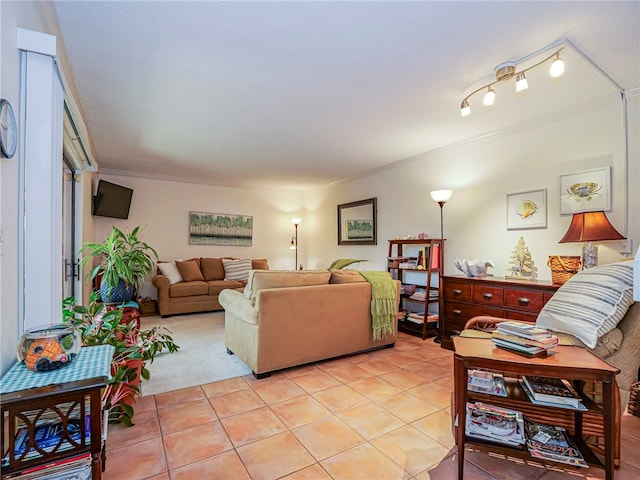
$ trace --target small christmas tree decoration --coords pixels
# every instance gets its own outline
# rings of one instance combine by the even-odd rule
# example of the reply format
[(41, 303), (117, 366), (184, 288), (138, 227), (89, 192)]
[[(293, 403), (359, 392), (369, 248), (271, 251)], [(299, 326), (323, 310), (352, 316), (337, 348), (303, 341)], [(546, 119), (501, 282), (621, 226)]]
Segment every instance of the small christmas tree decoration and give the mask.
[(532, 276), (534, 263), (530, 252), (522, 236), (521, 236), (511, 256), (509, 262), (511, 274), (505, 277), (511, 279), (530, 280), (534, 277)]

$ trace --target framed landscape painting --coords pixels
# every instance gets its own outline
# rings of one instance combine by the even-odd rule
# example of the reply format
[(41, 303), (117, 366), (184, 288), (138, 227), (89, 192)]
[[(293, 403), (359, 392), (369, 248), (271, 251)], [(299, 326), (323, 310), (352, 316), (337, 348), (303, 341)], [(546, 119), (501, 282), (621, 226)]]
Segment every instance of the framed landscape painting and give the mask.
[(547, 222), (546, 189), (541, 189), (524, 192), (509, 194), (507, 196), (507, 229), (509, 230), (543, 228), (547, 228)]
[(213, 245), (236, 246), (252, 246), (253, 220), (252, 216), (210, 213), (204, 212), (190, 212), (189, 235), (189, 243), (193, 245)]

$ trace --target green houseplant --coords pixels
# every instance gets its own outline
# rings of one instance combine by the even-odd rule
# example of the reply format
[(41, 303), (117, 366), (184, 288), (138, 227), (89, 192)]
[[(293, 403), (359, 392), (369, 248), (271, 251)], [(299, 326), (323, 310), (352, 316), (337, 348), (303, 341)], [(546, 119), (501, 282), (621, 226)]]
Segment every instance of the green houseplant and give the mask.
[(164, 327), (158, 326), (143, 330), (138, 328), (135, 321), (123, 324), (122, 320), (124, 305), (114, 309), (99, 301), (97, 292), (92, 292), (89, 306), (77, 305), (73, 296), (63, 300), (63, 321), (73, 325), (80, 333), (84, 346), (108, 344), (114, 346), (115, 350), (111, 365), (111, 377), (103, 393), (102, 400), (103, 409), (108, 411), (109, 423), (122, 423), (133, 426), (134, 404), (136, 399), (140, 394), (140, 379), (149, 380), (151, 374), (145, 365), (152, 362), (155, 356), (165, 350), (170, 353), (178, 351), (179, 346), (174, 342), (170, 331)]
[(112, 303), (126, 302), (132, 298), (136, 290), (140, 288), (145, 278), (153, 272), (154, 260), (159, 259), (156, 250), (146, 243), (140, 240), (138, 236), (143, 227), (137, 226), (130, 232), (126, 233), (115, 227), (103, 242), (86, 242), (80, 251), (86, 255), (82, 260), (83, 269), (91, 260), (97, 259), (98, 263), (92, 268), (88, 275), (93, 280), (100, 275), (100, 294), (103, 302)]

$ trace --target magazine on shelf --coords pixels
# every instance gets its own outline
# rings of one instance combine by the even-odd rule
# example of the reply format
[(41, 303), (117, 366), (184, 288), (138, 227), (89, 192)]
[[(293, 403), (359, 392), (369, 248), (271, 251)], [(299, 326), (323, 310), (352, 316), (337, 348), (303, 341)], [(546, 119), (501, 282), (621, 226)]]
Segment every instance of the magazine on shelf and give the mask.
[(517, 335), (518, 336), (534, 340), (543, 339), (551, 337), (552, 335), (548, 330), (538, 327), (534, 324), (530, 323), (515, 321), (505, 321), (498, 324), (497, 328), (499, 332)]
[(467, 402), (466, 421), (465, 432), (466, 436), (472, 439), (503, 445), (522, 448), (525, 444), (524, 427), (524, 420), (521, 412), (478, 402)]
[(524, 381), (520, 378), (519, 382), (522, 389), (530, 400), (532, 404), (539, 405), (557, 407), (562, 408), (573, 409), (583, 411), (587, 411), (588, 409), (580, 400), (576, 406), (565, 403), (558, 402), (546, 401), (537, 400), (529, 389)]
[(467, 387), (469, 391), (505, 397), (507, 396), (506, 386), (505, 384), (503, 374), (479, 370), (470, 370), (468, 374), (468, 382)]
[(562, 403), (577, 407), (581, 402), (581, 398), (570, 383), (563, 379), (537, 376), (523, 375), (524, 382), (536, 400), (557, 403)]
[(526, 442), (527, 448), (533, 457), (584, 467), (588, 466), (579, 450), (567, 432), (565, 428), (557, 426), (551, 426), (525, 419), (525, 426)]

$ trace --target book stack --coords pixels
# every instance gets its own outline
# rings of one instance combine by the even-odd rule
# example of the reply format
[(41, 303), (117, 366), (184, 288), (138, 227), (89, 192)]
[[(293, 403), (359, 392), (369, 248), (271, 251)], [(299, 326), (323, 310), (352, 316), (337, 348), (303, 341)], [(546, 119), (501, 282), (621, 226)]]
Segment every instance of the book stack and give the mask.
[(503, 375), (499, 373), (491, 372), (480, 370), (470, 370), (468, 373), (468, 379), (467, 388), (469, 391), (505, 397), (507, 396), (507, 392)]
[(465, 433), (468, 437), (478, 441), (519, 448), (524, 448), (525, 441), (524, 428), (524, 420), (522, 412), (499, 407), (479, 402), (467, 402), (466, 411), (466, 422)]
[(532, 457), (582, 467), (588, 467), (579, 449), (563, 427), (542, 424), (526, 419), (525, 423), (526, 443), (527, 448)]
[(521, 386), (532, 403), (542, 405), (576, 409), (579, 410), (588, 410), (583, 404), (581, 398), (571, 384), (571, 383), (564, 379), (525, 375), (520, 381)]
[(534, 357), (545, 356), (548, 350), (558, 344), (558, 337), (552, 334), (548, 330), (537, 327), (533, 324), (529, 323), (514, 321), (506, 321), (498, 324), (497, 328), (492, 334), (492, 341), (499, 347), (529, 357)]

